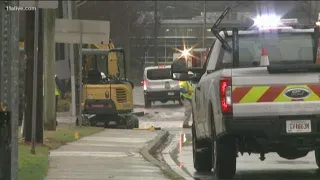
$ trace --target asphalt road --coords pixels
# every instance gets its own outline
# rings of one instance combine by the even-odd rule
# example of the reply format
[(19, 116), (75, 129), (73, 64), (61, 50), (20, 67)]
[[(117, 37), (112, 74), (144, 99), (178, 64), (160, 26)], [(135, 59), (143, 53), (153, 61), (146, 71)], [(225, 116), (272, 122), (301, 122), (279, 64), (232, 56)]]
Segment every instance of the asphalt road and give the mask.
[[(173, 138), (170, 144), (163, 152), (164, 160), (179, 174), (187, 179), (208, 180), (216, 180), (212, 173), (196, 173), (193, 166), (191, 139), (191, 129), (182, 129), (182, 124), (184, 108), (170, 103), (163, 104), (158, 103), (149, 109), (139, 108), (135, 109), (138, 111), (144, 111), (148, 114), (140, 120), (140, 125), (147, 127), (151, 125), (159, 126), (169, 130)], [(253, 154), (249, 155), (245, 153), (242, 157), (239, 153), (239, 157), (237, 160), (237, 172), (234, 180), (300, 180), (304, 179), (307, 180), (320, 180), (320, 171), (317, 170), (317, 166), (315, 162), (314, 152), (310, 152), (306, 157), (294, 160), (287, 160), (280, 157), (275, 153), (270, 153), (266, 155), (266, 161), (261, 161), (258, 154)], [(135, 104), (139, 104), (143, 105), (143, 98), (142, 89), (136, 88), (134, 96)]]
[(183, 120), (184, 114), (184, 107), (180, 106), (178, 102), (174, 103), (172, 101), (166, 103), (156, 102), (149, 108), (145, 109), (144, 106), (144, 102), (143, 91), (142, 87), (135, 87), (133, 91), (133, 99), (135, 106), (134, 111), (137, 112), (144, 111), (146, 115), (140, 118), (139, 119), (139, 127), (142, 128), (148, 128), (152, 126), (156, 127), (160, 127), (163, 129), (167, 129), (171, 131), (181, 131), (182, 129)]
[[(310, 152), (306, 157), (294, 160), (288, 160), (281, 158), (275, 153), (270, 153), (266, 155), (266, 161), (260, 161), (258, 154), (250, 154), (252, 155), (244, 154), (242, 157), (239, 153), (239, 157), (237, 160), (237, 171), (236, 175), (234, 179), (239, 180), (300, 180), (304, 179), (309, 180), (318, 180), (320, 177), (320, 171), (317, 170), (317, 166), (315, 162), (314, 152)], [(191, 133), (189, 129), (189, 132), (185, 131), (185, 135), (181, 134), (180, 135), (176, 135), (169, 146), (171, 146), (171, 150), (170, 155), (176, 167), (173, 167), (177, 170), (179, 168), (181, 173), (180, 174), (184, 177), (200, 180), (217, 179), (213, 177), (213, 173), (196, 173), (193, 167), (192, 153), (191, 138)], [(185, 136), (185, 138), (181, 138), (181, 136)], [(173, 166), (173, 162), (169, 165)]]
[[(177, 103), (176, 104), (169, 102), (164, 104), (160, 103), (153, 104), (151, 108), (145, 109), (143, 99), (143, 89), (140, 87), (136, 87), (133, 92), (135, 108), (135, 112), (144, 111), (146, 116), (139, 118), (140, 122), (140, 128), (148, 128), (151, 126), (158, 127), (169, 130), (173, 138), (170, 144), (163, 152), (164, 160), (179, 174), (187, 179), (208, 180), (206, 179), (216, 180), (212, 173), (201, 174), (194, 171), (193, 165), (191, 141), (191, 133), (190, 129), (182, 129), (183, 118), (184, 114), (184, 108)], [(286, 160), (281, 158), (275, 153), (266, 154), (266, 160), (263, 162), (259, 160), (259, 156), (254, 154), (250, 155), (246, 154), (244, 156), (240, 156), (237, 161), (237, 171), (235, 179), (238, 180), (303, 180), (301, 179), (310, 180), (320, 180), (320, 174), (315, 163), (314, 153), (310, 152), (306, 157), (295, 160)]]

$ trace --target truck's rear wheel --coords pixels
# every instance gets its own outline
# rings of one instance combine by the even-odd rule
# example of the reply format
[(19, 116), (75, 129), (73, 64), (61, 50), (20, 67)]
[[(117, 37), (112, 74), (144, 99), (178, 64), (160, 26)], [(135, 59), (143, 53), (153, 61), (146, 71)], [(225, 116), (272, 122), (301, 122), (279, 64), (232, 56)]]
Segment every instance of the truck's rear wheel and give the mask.
[[(198, 148), (205, 147), (205, 145), (203, 144), (199, 144), (201, 143), (197, 141), (195, 131), (194, 123), (193, 122), (192, 129), (192, 141), (193, 153), (193, 157), (194, 167), (196, 171), (201, 172), (210, 172), (212, 168), (211, 153), (211, 147), (206, 151), (197, 152), (196, 149)], [(210, 147), (210, 144), (209, 145)]]
[(216, 176), (220, 179), (231, 179), (235, 176), (236, 170), (236, 161), (237, 155), (236, 140), (234, 137), (228, 136), (222, 137), (221, 139), (217, 139), (214, 129), (212, 132), (212, 137), (213, 141), (212, 146), (212, 158), (213, 170)]
[(315, 155), (316, 163), (319, 169), (320, 169), (320, 148), (315, 150)]

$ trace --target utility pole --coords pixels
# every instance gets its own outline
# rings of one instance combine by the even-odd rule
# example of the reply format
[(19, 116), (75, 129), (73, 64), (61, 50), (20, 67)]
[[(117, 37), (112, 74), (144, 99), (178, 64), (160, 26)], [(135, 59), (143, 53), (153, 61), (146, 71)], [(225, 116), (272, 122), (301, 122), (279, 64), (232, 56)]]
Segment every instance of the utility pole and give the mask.
[[(62, 8), (63, 14), (62, 18), (65, 19), (69, 18), (68, 17), (68, 13), (69, 7), (68, 8), (69, 1), (64, 1), (60, 2), (62, 3)], [(64, 54), (65, 60), (68, 60), (69, 62), (69, 44), (64, 44)]]
[(80, 37), (79, 54), (79, 67), (78, 72), (79, 94), (79, 106), (78, 104), (79, 113), (78, 118), (79, 126), (82, 126), (83, 119), (82, 116), (82, 97), (82, 79), (83, 79), (82, 74), (82, 57), (83, 35), (83, 24), (81, 21), (80, 26)]
[[(11, 114), (10, 121), (10, 125), (7, 132), (12, 132), (7, 136), (10, 136), (7, 143), (11, 145), (6, 150), (9, 154), (1, 154), (0, 157), (1, 157), (0, 162), (7, 157), (7, 164), (0, 164), (0, 169), (8, 167), (6, 172), (8, 176), (3, 179), (14, 180), (18, 179), (18, 125), (19, 103), (19, 88), (18, 84), (19, 80), (19, 49), (18, 45), (19, 33), (19, 13), (5, 10), (5, 6), (18, 6), (18, 1), (0, 1), (0, 20), (1, 18), (0, 27), (0, 43), (0, 79), (1, 83), (0, 90), (0, 103), (3, 103), (4, 105)], [(0, 180), (4, 177), (0, 174)]]
[(38, 20), (38, 39), (37, 46), (38, 44), (37, 61), (37, 88), (37, 96), (36, 121), (36, 142), (42, 144), (43, 142), (43, 129), (44, 123), (43, 118), (44, 120), (43, 113), (43, 103), (44, 105), (43, 98), (43, 92), (44, 94), (43, 87), (43, 42), (44, 38), (43, 33), (43, 9), (38, 8), (39, 17)]
[[(80, 46), (79, 44), (75, 44), (73, 45), (74, 51), (74, 55), (73, 53), (74, 59), (74, 71), (75, 77), (79, 77), (79, 69), (80, 60), (82, 60), (82, 58), (78, 57), (79, 55), (79, 50)], [(75, 102), (76, 106), (75, 113), (77, 117), (81, 114), (79, 109), (80, 97), (80, 91), (79, 89), (81, 85), (81, 81), (79, 81), (79, 78), (75, 78)], [(73, 19), (77, 19), (78, 14), (77, 3), (76, 1), (71, 1), (72, 3), (72, 15)]]
[(39, 18), (38, 1), (35, 1), (35, 4), (37, 9), (35, 11), (35, 15), (34, 22), (35, 20), (34, 35), (34, 52), (33, 75), (33, 85), (32, 112), (32, 130), (31, 153), (34, 154), (35, 154), (36, 135), (36, 129), (37, 111), (36, 113), (37, 107), (37, 82), (38, 58), (38, 38)]
[(45, 125), (45, 129), (55, 131), (56, 129), (56, 113), (55, 108), (56, 110), (55, 103), (55, 60), (55, 28), (56, 10), (54, 9), (44, 9), (44, 18), (43, 16), (44, 24), (44, 109)]
[[(70, 62), (71, 78), (71, 91), (72, 97), (71, 110), (71, 114), (73, 117), (76, 116), (76, 88), (75, 83), (76, 85), (75, 78), (75, 70), (74, 53), (74, 46), (71, 42), (71, 44), (69, 44), (69, 58)], [(73, 19), (73, 5), (72, 1), (67, 1), (67, 10), (68, 18), (69, 20)], [(64, 0), (63, 2), (65, 2)]]
[(26, 102), (25, 113), (24, 124), (23, 128), (24, 128), (25, 141), (27, 142), (31, 142), (32, 126), (32, 106), (33, 90), (32, 86), (33, 80), (32, 81), (33, 67), (33, 63), (34, 59), (33, 58), (34, 54), (33, 50), (34, 40), (34, 26), (35, 22), (34, 19), (35, 12), (33, 11), (26, 11), (25, 13), (26, 17), (25, 28), (25, 43), (24, 48), (27, 58), (26, 76), (25, 87), (25, 92)]
[[(130, 28), (131, 24), (131, 20), (130, 22), (131, 18), (129, 17), (127, 17), (128, 22), (127, 23), (127, 31), (128, 37), (127, 42), (128, 40), (127, 44), (127, 48), (126, 53), (127, 51), (126, 59), (123, 60), (125, 60), (127, 65), (126, 68), (126, 69), (123, 70), (126, 71), (127, 76), (126, 78), (130, 77), (130, 70), (129, 66), (130, 68), (131, 56), (131, 30), (130, 32), (131, 26)], [(127, 1), (127, 10), (129, 7), (129, 5)]]
[(156, 67), (158, 64), (158, 41), (157, 43), (158, 37), (158, 15), (157, 17), (158, 7), (157, 0), (155, 0), (154, 5), (154, 58), (155, 56), (154, 63)]
[[(26, 86), (26, 103), (24, 124), (23, 129), (26, 142), (32, 142), (32, 133), (35, 133), (35, 141), (38, 143), (43, 143), (43, 109), (43, 63), (43, 54), (42, 50), (43, 46), (42, 14), (40, 13), (43, 11), (37, 8), (39, 15), (38, 20), (37, 35), (39, 35), (37, 42), (34, 42), (35, 38), (34, 39), (35, 23), (35, 11), (30, 11), (26, 12), (26, 25), (25, 46), (24, 46), (27, 58)], [(36, 111), (35, 132), (33, 132), (32, 127), (32, 120), (33, 116), (32, 112), (33, 104), (33, 97), (37, 98), (36, 99)], [(34, 73), (37, 73), (35, 78), (37, 82), (35, 89), (37, 90), (35, 97), (34, 94), (34, 88), (32, 85), (34, 81), (33, 76)], [(39, 57), (37, 63), (37, 70), (34, 71), (34, 58), (35, 56)], [(35, 43), (38, 48), (38, 50), (33, 49)], [(35, 51), (37, 54), (35, 55)]]

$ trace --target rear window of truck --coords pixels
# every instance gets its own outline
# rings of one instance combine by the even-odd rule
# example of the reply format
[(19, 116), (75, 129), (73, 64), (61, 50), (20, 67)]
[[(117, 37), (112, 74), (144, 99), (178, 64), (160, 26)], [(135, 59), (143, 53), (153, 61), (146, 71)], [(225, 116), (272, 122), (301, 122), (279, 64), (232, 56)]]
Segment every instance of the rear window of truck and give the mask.
[(158, 69), (151, 69), (147, 70), (147, 78), (151, 80), (156, 80), (171, 79), (171, 75), (170, 73), (171, 69), (169, 68), (160, 68)]
[[(314, 63), (314, 48), (315, 46), (312, 33), (271, 33), (269, 34), (243, 35), (239, 35), (239, 63), (240, 67), (253, 67), (259, 65), (261, 57), (262, 48), (266, 48), (267, 50), (270, 64), (290, 64), (305, 63), (309, 64)], [(224, 53), (223, 62), (223, 68), (232, 68), (232, 54)], [(232, 45), (232, 39), (228, 37), (227, 40), (231, 47)]]

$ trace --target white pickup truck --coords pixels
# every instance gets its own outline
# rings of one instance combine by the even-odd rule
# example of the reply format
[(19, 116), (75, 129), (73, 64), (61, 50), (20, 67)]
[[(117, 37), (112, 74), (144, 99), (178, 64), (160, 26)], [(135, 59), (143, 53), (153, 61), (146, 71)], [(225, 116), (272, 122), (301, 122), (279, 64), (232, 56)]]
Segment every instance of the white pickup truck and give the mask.
[[(314, 63), (317, 57), (317, 40), (319, 28), (303, 27), (296, 28), (287, 26), (270, 29), (238, 29), (233, 27), (225, 28), (223, 32), (212, 29), (217, 37), (210, 50), (206, 63), (203, 68), (187, 68), (183, 60), (173, 62), (171, 68), (172, 78), (176, 80), (192, 80), (198, 82), (192, 102), (193, 123), (192, 127), (194, 168), (200, 172), (213, 170), (220, 179), (228, 179), (233, 178), (236, 172), (236, 159), (239, 153), (259, 153), (262, 162), (265, 158), (265, 153), (276, 152), (281, 158), (294, 159), (303, 157), (314, 150), (316, 163), (320, 168), (320, 66)], [(187, 76), (187, 72), (192, 72), (196, 75), (192, 78)], [(264, 65), (266, 60), (269, 65), (259, 66), (260, 62)]]

